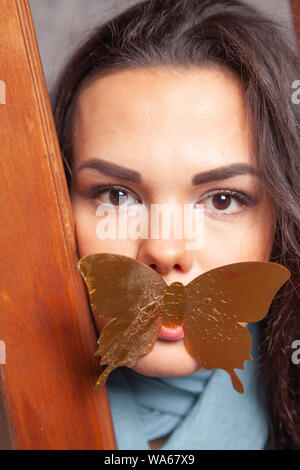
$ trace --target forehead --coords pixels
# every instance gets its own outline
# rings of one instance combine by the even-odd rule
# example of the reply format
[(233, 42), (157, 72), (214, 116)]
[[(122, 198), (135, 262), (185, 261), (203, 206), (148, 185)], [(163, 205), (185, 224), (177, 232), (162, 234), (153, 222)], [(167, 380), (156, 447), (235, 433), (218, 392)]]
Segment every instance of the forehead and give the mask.
[(215, 164), (224, 164), (224, 156), (231, 155), (231, 162), (238, 161), (249, 158), (247, 125), (242, 84), (234, 74), (226, 70), (214, 68), (191, 68), (186, 70), (169, 67), (122, 70), (97, 79), (79, 94), (75, 116), (74, 150), (81, 162), (92, 155), (97, 157), (97, 152), (101, 151), (102, 157), (116, 155), (115, 163), (121, 163), (126, 151), (126, 163), (137, 163), (141, 158), (161, 159), (162, 155), (169, 159), (185, 161), (188, 157), (190, 162), (201, 157), (201, 148), (205, 153), (208, 164), (212, 157)]

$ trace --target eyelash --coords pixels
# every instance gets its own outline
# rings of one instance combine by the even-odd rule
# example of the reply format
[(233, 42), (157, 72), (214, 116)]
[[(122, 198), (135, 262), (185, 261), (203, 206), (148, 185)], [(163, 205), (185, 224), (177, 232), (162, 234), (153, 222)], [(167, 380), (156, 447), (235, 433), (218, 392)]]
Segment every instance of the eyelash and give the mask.
[[(243, 192), (230, 189), (218, 189), (216, 188), (205, 195), (205, 199), (202, 199), (195, 204), (200, 204), (202, 200), (203, 202), (214, 196), (224, 194), (230, 196), (239, 202), (243, 206), (250, 207), (254, 205), (255, 201), (252, 197), (248, 195)], [(124, 186), (120, 186), (111, 184), (105, 185), (99, 185), (91, 187), (87, 194), (87, 197), (94, 200), (102, 194), (108, 191), (113, 190), (120, 190), (133, 195), (132, 191)], [(215, 209), (215, 213), (214, 217), (229, 218), (240, 214), (240, 211), (232, 213), (226, 213), (221, 210)], [(137, 200), (138, 200), (138, 197), (134, 196)]]
[[(101, 195), (103, 193), (112, 190), (120, 190), (130, 194), (133, 195), (131, 190), (130, 190), (124, 186), (120, 186), (111, 184), (106, 184), (108, 185), (93, 186), (88, 192), (87, 197), (92, 198), (90, 199), (95, 199)], [(138, 199), (137, 196), (136, 199)]]
[[(205, 196), (204, 202), (210, 198), (217, 195), (222, 195), (224, 194), (230, 196), (240, 203), (243, 207), (252, 207), (256, 201), (249, 195), (243, 192), (230, 189), (215, 189), (208, 192)], [(240, 215), (240, 210), (231, 213), (227, 213), (221, 210), (215, 209), (215, 213), (213, 217), (222, 218), (226, 219), (227, 218), (231, 218)]]

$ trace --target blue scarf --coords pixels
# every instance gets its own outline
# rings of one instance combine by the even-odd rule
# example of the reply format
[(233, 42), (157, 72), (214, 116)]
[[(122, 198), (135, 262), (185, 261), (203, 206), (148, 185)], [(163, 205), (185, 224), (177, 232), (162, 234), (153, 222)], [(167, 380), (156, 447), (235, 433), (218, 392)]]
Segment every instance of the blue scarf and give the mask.
[(148, 441), (172, 433), (161, 449), (165, 450), (240, 450), (260, 450), (266, 447), (269, 432), (264, 403), (265, 401), (263, 391), (257, 380), (257, 364), (259, 337), (258, 324), (248, 324), (247, 328), (251, 335), (253, 345), (251, 351), (253, 361), (245, 360), (244, 369), (236, 371), (244, 386), (244, 393), (240, 394), (233, 388), (229, 374), (221, 369), (203, 370), (184, 377), (154, 378), (141, 375), (126, 367), (120, 367), (112, 372), (107, 381), (107, 386), (118, 449), (123, 450), (151, 450)]

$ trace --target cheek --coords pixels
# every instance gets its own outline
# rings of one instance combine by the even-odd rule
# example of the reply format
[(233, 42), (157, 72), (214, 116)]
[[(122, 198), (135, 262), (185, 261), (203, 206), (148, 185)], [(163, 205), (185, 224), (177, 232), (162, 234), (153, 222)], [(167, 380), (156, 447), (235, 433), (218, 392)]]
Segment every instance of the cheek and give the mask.
[(208, 220), (204, 228), (205, 232), (204, 239), (204, 248), (197, 253), (198, 263), (205, 272), (218, 266), (241, 262), (252, 261), (268, 261), (271, 253), (274, 238), (273, 219), (270, 211), (257, 210), (251, 213), (243, 215), (232, 222)]
[(274, 239), (274, 224), (272, 208), (271, 204), (265, 204), (260, 207), (259, 210), (253, 212), (253, 214), (240, 234), (239, 244), (240, 248), (240, 255), (241, 261), (268, 261), (270, 257)]
[(82, 257), (88, 254), (99, 251), (98, 249), (99, 241), (96, 236), (96, 225), (92, 217), (87, 216), (84, 211), (76, 210), (73, 209), (73, 215), (75, 224), (77, 245), (78, 249), (79, 256)]
[(97, 225), (100, 218), (92, 214), (84, 207), (82, 207), (74, 202), (72, 204), (73, 219), (75, 224), (76, 238), (78, 250), (78, 254), (80, 258), (89, 254), (103, 252), (114, 253), (118, 253), (135, 258), (137, 251), (137, 242), (134, 240), (117, 240), (117, 244), (115, 239), (100, 239), (97, 235)]

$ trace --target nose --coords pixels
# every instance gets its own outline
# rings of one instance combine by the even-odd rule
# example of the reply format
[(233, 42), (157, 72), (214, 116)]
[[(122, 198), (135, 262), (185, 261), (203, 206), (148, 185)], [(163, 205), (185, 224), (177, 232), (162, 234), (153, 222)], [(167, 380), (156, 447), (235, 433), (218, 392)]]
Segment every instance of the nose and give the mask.
[(175, 272), (187, 273), (192, 269), (193, 263), (193, 255), (191, 251), (186, 250), (185, 244), (184, 240), (176, 239), (172, 240), (164, 239), (147, 239), (142, 241), (138, 251), (137, 258), (139, 260), (153, 268), (156, 272), (162, 276), (167, 276)]

